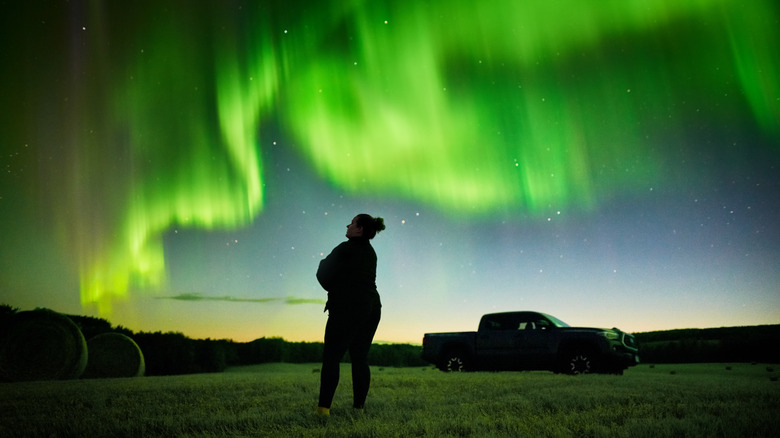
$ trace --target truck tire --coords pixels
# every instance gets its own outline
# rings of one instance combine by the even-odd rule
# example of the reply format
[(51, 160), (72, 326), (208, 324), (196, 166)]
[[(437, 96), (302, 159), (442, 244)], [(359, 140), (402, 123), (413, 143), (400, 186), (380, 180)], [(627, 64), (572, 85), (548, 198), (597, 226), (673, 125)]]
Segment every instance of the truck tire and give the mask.
[(439, 367), (441, 371), (450, 372), (454, 372), (469, 371), (469, 362), (467, 357), (462, 350), (451, 350), (442, 356), (442, 360)]
[(598, 361), (597, 356), (592, 350), (586, 349), (574, 349), (567, 351), (561, 355), (560, 367), (562, 373), (575, 375), (580, 374), (587, 374), (597, 372)]

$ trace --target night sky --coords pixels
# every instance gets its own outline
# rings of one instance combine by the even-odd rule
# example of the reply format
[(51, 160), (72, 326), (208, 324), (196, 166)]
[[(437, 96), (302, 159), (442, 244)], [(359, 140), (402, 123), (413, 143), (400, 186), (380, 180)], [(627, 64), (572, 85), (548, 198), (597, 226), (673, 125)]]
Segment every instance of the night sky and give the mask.
[(379, 257), (377, 282), (384, 306), (376, 341), (420, 343), (424, 332), (474, 330), (482, 313), (530, 309), (551, 314), (573, 325), (618, 327), (628, 332), (780, 323), (780, 8), (774, 0), (675, 0), (307, 1), (0, 1), (0, 115), (0, 302), (25, 310), (42, 306), (70, 314), (97, 316), (136, 331), (177, 331), (194, 338), (246, 340), (276, 336), (295, 341), (321, 341), (327, 316), (323, 312), (325, 294), (314, 277), (320, 259), (345, 238), (346, 226), (357, 212), (384, 217), (387, 228), (372, 241)]

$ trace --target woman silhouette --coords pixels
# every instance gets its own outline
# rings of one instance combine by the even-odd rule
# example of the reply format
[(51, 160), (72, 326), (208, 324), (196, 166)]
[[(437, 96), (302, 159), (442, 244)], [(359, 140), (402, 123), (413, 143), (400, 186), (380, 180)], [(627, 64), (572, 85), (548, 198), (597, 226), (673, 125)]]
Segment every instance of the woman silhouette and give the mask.
[(352, 367), (353, 393), (353, 407), (361, 410), (364, 406), (370, 384), (370, 370), (367, 359), (369, 350), (381, 316), (381, 302), (376, 286), (377, 256), (370, 242), (377, 233), (385, 229), (384, 220), (380, 217), (375, 218), (367, 214), (358, 214), (347, 227), (346, 236), (348, 240), (336, 246), (330, 254), (320, 262), (316, 275), (320, 284), (328, 293), (328, 300), (325, 308), (329, 315), (325, 331), (319, 400), (317, 414), (323, 416), (329, 415), (332, 402), (339, 380), (340, 361), (349, 350)]

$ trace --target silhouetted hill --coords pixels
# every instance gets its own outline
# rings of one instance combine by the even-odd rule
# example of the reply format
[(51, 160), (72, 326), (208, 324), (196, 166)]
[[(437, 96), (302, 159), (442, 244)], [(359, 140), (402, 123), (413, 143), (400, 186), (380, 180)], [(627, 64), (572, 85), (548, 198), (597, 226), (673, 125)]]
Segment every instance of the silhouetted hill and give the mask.
[(640, 344), (640, 359), (646, 363), (685, 363), (718, 362), (749, 362), (780, 363), (780, 325), (761, 325), (755, 326), (726, 327), (702, 329), (680, 329), (639, 333), (634, 333)]

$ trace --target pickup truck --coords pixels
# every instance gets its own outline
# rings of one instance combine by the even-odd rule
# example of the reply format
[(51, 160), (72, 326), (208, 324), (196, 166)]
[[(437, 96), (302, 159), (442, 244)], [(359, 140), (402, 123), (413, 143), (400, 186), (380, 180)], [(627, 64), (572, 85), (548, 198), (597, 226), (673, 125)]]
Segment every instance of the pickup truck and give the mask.
[(559, 373), (575, 374), (592, 373), (609, 373), (620, 374), (629, 367), (639, 363), (638, 347), (634, 336), (616, 328), (608, 329), (572, 327), (555, 317), (542, 313), (530, 311), (485, 314), (481, 320), (477, 332), (435, 333), (426, 333), (423, 338), (422, 358), (434, 364), (443, 371), (502, 370), (547, 370)]

